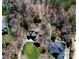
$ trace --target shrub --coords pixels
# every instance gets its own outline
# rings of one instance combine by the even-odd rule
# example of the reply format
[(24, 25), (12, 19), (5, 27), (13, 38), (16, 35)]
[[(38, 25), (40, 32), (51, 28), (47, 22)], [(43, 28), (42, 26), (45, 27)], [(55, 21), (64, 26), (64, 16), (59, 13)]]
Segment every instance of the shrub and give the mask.
[(41, 23), (41, 19), (39, 19), (39, 16), (35, 16), (33, 20), (35, 24), (36, 23)]
[(8, 15), (9, 13), (7, 5), (3, 5), (5, 6), (2, 6), (2, 15)]
[(75, 17), (74, 16), (70, 16), (68, 20), (69, 20), (69, 23), (72, 23), (75, 19)]
[(37, 2), (37, 0), (33, 0), (33, 4), (36, 4)]
[(76, 0), (72, 0), (70, 1), (71, 5), (76, 5)]
[(26, 20), (24, 20), (19, 24), (27, 30), (28, 28), (28, 24)]
[(54, 7), (59, 7), (60, 3), (59, 0), (50, 0), (50, 4), (56, 6)]
[(65, 3), (64, 6), (64, 10), (67, 11), (70, 9), (71, 5), (69, 3)]
[(52, 41), (54, 42), (56, 38), (56, 37), (52, 35), (51, 38)]

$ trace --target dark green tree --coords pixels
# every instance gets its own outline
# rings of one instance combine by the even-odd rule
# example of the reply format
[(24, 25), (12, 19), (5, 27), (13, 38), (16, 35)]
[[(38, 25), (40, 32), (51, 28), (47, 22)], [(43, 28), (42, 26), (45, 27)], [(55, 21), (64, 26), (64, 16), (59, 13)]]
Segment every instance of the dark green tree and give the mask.
[(33, 0), (33, 4), (36, 4), (37, 2), (37, 0)]
[(65, 3), (64, 6), (64, 10), (67, 11), (69, 10), (71, 6), (70, 3)]

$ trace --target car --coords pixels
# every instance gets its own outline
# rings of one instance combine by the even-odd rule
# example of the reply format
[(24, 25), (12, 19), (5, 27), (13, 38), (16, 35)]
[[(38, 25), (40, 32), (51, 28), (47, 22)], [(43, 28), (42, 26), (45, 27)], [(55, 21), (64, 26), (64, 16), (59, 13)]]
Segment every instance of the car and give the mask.
[(6, 20), (6, 16), (2, 16), (2, 35), (7, 34), (7, 25)]

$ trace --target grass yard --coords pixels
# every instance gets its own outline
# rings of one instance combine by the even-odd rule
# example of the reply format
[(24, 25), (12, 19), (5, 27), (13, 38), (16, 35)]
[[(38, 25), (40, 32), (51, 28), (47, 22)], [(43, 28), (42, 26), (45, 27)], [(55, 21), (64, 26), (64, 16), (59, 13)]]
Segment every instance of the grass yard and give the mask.
[(38, 59), (40, 55), (40, 48), (38, 48), (31, 42), (29, 42), (25, 44), (22, 51), (22, 54), (27, 56), (28, 59)]

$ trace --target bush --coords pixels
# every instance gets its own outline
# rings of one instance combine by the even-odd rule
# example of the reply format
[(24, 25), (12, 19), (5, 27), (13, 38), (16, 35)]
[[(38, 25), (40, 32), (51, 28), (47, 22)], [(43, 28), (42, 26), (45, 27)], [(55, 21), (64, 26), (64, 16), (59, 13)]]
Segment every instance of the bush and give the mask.
[(27, 30), (28, 28), (28, 24), (26, 20), (24, 20), (19, 24)]
[(45, 0), (45, 4), (48, 4), (48, 0)]
[(74, 34), (75, 34), (76, 30), (76, 23), (75, 16), (70, 16), (69, 19), (68, 19), (71, 26), (71, 33)]
[(70, 9), (71, 5), (69, 3), (65, 3), (64, 6), (64, 10), (67, 11)]
[(70, 4), (71, 2), (71, 5), (76, 5), (76, 0), (71, 0)]
[(68, 20), (69, 20), (69, 23), (72, 23), (75, 19), (75, 17), (74, 16), (70, 16)]
[(17, 59), (18, 57), (19, 56), (15, 53), (12, 53), (11, 58), (12, 59)]
[(4, 5), (3, 7), (2, 5), (2, 15), (8, 15), (9, 14), (8, 7)]
[(33, 0), (33, 4), (36, 4), (37, 2), (37, 0)]
[(39, 0), (42, 5), (43, 0)]
[(50, 0), (50, 4), (55, 5), (53, 6), (58, 7), (60, 4), (59, 0)]
[(39, 19), (39, 16), (35, 16), (33, 20), (35, 24), (36, 23), (41, 23), (41, 19)]
[(56, 38), (56, 37), (52, 35), (51, 38), (52, 41), (54, 42)]

